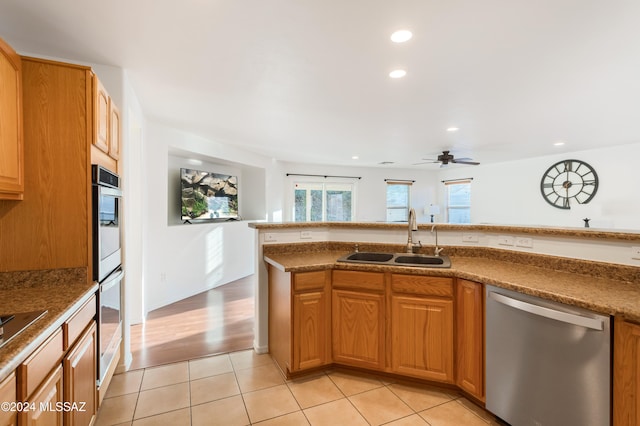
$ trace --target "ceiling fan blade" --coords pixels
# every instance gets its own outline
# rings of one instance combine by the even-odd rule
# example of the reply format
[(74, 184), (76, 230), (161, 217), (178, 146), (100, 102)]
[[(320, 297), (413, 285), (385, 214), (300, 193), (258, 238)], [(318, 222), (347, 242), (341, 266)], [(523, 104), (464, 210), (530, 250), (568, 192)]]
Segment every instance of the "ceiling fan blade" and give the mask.
[(455, 159), (450, 161), (457, 164), (477, 165), (481, 164), (478, 162), (468, 161), (464, 161), (464, 159)]
[(423, 159), (421, 160), (425, 160), (425, 161), (418, 163), (414, 163), (411, 165), (420, 165), (424, 164), (439, 163), (439, 161), (431, 159)]

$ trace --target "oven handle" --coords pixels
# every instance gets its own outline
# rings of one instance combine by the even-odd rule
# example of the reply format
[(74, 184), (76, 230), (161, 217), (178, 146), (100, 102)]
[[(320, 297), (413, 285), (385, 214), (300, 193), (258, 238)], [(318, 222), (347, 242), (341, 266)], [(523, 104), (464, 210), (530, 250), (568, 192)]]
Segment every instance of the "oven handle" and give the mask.
[(95, 185), (97, 186), (99, 190), (101, 195), (111, 196), (113, 197), (120, 198), (124, 195), (120, 189), (99, 185)]
[(603, 330), (603, 321), (598, 319), (590, 318), (536, 305), (508, 297), (498, 293), (490, 292), (489, 297), (495, 301), (510, 307), (536, 315), (548, 318), (554, 320), (579, 326), (599, 331)]
[(124, 275), (124, 272), (121, 268), (119, 271), (112, 276), (109, 277), (109, 279), (100, 284), (100, 292), (103, 292), (109, 289), (119, 283)]

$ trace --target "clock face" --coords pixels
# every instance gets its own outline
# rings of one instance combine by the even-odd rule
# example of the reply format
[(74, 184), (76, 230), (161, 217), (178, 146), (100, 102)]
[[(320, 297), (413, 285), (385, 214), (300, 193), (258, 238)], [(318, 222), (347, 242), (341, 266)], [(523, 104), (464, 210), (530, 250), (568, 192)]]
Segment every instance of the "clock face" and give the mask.
[(561, 161), (551, 166), (543, 175), (540, 186), (543, 197), (550, 204), (555, 207), (562, 209), (570, 209), (571, 204), (587, 204), (595, 195), (598, 188), (598, 177), (595, 171), (591, 166), (584, 162), (577, 160), (570, 159)]

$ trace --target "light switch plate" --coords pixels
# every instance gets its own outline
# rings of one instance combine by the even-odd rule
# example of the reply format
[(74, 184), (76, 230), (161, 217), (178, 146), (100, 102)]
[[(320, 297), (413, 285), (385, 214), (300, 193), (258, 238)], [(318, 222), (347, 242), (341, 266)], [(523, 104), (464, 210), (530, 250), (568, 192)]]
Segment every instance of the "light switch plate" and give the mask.
[(498, 239), (498, 243), (499, 245), (512, 246), (514, 245), (514, 238), (511, 236), (499, 236)]
[(517, 237), (515, 241), (515, 245), (519, 247), (532, 248), (533, 246), (533, 242), (532, 238), (528, 237)]
[(464, 233), (462, 236), (462, 241), (464, 242), (477, 243), (479, 242), (479, 238), (477, 234), (472, 234)]

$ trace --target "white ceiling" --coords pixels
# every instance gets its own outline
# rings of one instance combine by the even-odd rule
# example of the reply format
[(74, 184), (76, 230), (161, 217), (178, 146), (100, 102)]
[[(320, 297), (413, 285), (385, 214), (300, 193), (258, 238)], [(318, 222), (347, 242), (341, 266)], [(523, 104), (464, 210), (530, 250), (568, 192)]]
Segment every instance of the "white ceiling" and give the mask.
[[(344, 165), (372, 166), (384, 161), (396, 162), (392, 167), (433, 168), (437, 165), (411, 166), (423, 158), (434, 158), (443, 148), (484, 163), (640, 142), (640, 0), (285, 0), (1, 0), (0, 5), (0, 35), (19, 51), (126, 68), (148, 119), (158, 121), (219, 141), (234, 144), (281, 160)], [(413, 30), (414, 38), (401, 46), (390, 42), (389, 35), (400, 27)], [(408, 70), (405, 79), (391, 80), (388, 73), (399, 66)], [(445, 131), (450, 126), (460, 127), (456, 134)], [(558, 140), (567, 141), (563, 147), (552, 146)]]

